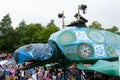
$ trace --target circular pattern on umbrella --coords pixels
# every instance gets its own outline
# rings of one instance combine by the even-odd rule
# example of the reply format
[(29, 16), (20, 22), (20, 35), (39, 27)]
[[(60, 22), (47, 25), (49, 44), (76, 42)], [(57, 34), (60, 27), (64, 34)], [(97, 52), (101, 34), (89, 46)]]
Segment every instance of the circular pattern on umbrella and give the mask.
[(49, 59), (52, 55), (54, 53), (50, 52), (52, 51), (52, 47), (51, 49), (50, 45), (46, 44), (42, 44), (42, 46), (39, 46), (38, 51), (38, 55), (41, 60)]
[(96, 57), (100, 57), (105, 55), (105, 51), (103, 46), (101, 45), (95, 45), (95, 55)]
[(32, 51), (33, 51), (33, 56), (36, 57), (37, 57), (37, 48), (35, 46)]
[(82, 31), (78, 31), (76, 32), (77, 40), (87, 40), (88, 38), (86, 34), (86, 32)]
[(81, 58), (85, 58), (85, 59), (89, 58), (92, 54), (93, 53), (93, 49), (91, 45), (84, 43), (82, 45), (81, 43), (78, 47), (78, 53)]
[(27, 45), (23, 47), (24, 49), (24, 50), (28, 51), (32, 50), (34, 46), (32, 44), (28, 44), (30, 45)]
[(95, 30), (93, 30), (95, 31), (91, 30), (89, 31), (88, 32), (88, 37), (94, 41), (101, 43), (105, 41), (104, 35), (101, 33)]
[(107, 44), (106, 47), (107, 54), (111, 57), (115, 57), (116, 55), (116, 51), (113, 45), (111, 44)]
[(72, 46), (68, 46), (66, 47), (65, 48), (65, 53), (77, 53), (77, 51), (76, 47)]
[(50, 52), (52, 51), (52, 47), (51, 49), (50, 45), (46, 44), (45, 46), (44, 44), (43, 51), (44, 59), (49, 59), (52, 55), (54, 53)]
[(68, 46), (66, 47), (65, 48), (64, 53), (66, 56), (67, 57), (70, 59), (75, 60), (75, 59), (79, 59), (79, 56), (77, 54), (77, 47), (75, 46)]
[(120, 44), (118, 39), (117, 38), (113, 33), (107, 32), (106, 33), (106, 34), (108, 38), (108, 40), (109, 38), (111, 42), (112, 41), (114, 43), (119, 45)]
[(68, 30), (63, 32), (58, 36), (58, 39), (59, 43), (63, 44), (64, 45), (72, 43), (76, 40), (76, 36), (74, 32)]

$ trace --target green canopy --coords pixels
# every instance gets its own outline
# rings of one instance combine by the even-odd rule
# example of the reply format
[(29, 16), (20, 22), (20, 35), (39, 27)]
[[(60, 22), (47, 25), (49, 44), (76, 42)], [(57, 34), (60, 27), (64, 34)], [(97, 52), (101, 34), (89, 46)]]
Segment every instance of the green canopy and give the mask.
[(83, 70), (92, 70), (105, 74), (115, 76), (120, 76), (119, 73), (119, 61), (110, 62), (108, 61), (102, 60), (98, 60), (94, 65), (86, 66), (85, 66), (81, 63), (77, 65), (77, 68)]

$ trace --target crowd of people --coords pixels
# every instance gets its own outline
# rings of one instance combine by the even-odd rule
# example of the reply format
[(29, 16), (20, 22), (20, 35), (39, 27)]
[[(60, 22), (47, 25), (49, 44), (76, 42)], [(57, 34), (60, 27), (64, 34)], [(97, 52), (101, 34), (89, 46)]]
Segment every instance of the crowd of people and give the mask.
[(79, 70), (77, 69), (75, 64), (74, 64), (71, 66), (67, 68), (57, 68), (56, 66), (50, 67), (51, 66), (47, 67), (41, 66), (32, 68), (28, 70), (20, 70), (21, 67), (22, 69), (22, 65), (17, 65), (5, 64), (1, 66), (0, 64), (0, 80), (119, 80), (119, 77), (112, 77), (104, 75), (94, 71), (89, 71)]
[(17, 65), (19, 66), (8, 64), (4, 64), (2, 67), (0, 64), (0, 80), (74, 80), (78, 79), (76, 80), (81, 80), (79, 76), (78, 77), (79, 71), (74, 69), (75, 70), (71, 69), (72, 70), (74, 70), (70, 72), (73, 73), (71, 72), (74, 72), (78, 74), (73, 74), (75, 75), (69, 73), (70, 71), (67, 69), (65, 69), (59, 68), (59, 69), (55, 67), (46, 67), (48, 68), (41, 66), (37, 67), (27, 70), (21, 70), (19, 69), (23, 66), (21, 65)]
[[(62, 68), (54, 66), (50, 66), (44, 67), (46, 66), (40, 66), (36, 67), (26, 70), (20, 70), (20, 68), (24, 66), (20, 65), (18, 65), (14, 64), (14, 62), (13, 62), (9, 64), (6, 64), (0, 65), (0, 80), (119, 80), (119, 77), (109, 76), (93, 71), (78, 70), (76, 67), (76, 64), (73, 64), (73, 65), (66, 68)], [(10, 54), (0, 54), (0, 61), (5, 60), (10, 60), (12, 57), (12, 55)]]
[(0, 53), (0, 61), (4, 60), (8, 60), (14, 55), (11, 53)]

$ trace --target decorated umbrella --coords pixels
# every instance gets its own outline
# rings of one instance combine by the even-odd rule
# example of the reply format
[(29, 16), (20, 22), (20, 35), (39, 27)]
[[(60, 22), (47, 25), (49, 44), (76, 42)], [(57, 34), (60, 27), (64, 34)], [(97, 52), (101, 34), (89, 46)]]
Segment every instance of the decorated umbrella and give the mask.
[[(35, 66), (42, 65), (43, 65), (47, 63), (52, 63), (56, 62), (61, 64), (63, 65), (71, 63), (85, 63), (92, 64), (96, 62), (96, 61), (101, 59), (114, 61), (117, 60), (120, 55), (120, 36), (110, 32), (106, 31), (93, 29), (85, 28), (82, 27), (80, 28), (73, 26), (75, 27), (68, 27), (57, 32), (52, 34), (49, 39), (47, 44), (38, 43), (34, 44), (30, 44), (23, 46), (19, 48), (14, 52), (14, 56), (17, 63), (25, 64), (27, 62), (35, 62), (33, 63), (37, 65)], [(32, 65), (28, 65), (33, 67)], [(39, 65), (38, 63), (39, 61)]]
[(82, 28), (84, 27), (79, 28), (75, 26), (67, 28), (66, 28), (59, 31), (55, 33), (50, 36), (49, 41), (50, 41), (52, 45), (54, 41), (60, 49), (61, 51), (65, 56), (67, 58), (71, 61), (76, 62), (89, 63), (93, 63), (97, 61), (99, 59), (114, 60), (116, 59), (117, 61), (120, 51), (120, 36), (110, 32), (101, 30), (92, 29), (86, 28)]
[(115, 76), (120, 76), (119, 73), (119, 61), (111, 61), (113, 62), (103, 60), (99, 60), (93, 65), (89, 66), (85, 66), (82, 64), (78, 64), (77, 67), (78, 69), (83, 70), (92, 70), (105, 74)]
[[(48, 41), (48, 43), (44, 44), (40, 43), (36, 44), (29, 44), (22, 47), (21, 47), (15, 51), (14, 56), (17, 63), (25, 64), (27, 62), (40, 62), (35, 64), (38, 66), (39, 65), (43, 65), (46, 63), (52, 63), (56, 62), (62, 64), (60, 63), (64, 63), (61, 65), (66, 65), (66, 63), (87, 63), (91, 64), (96, 62), (96, 61), (101, 59), (115, 61), (113, 60), (117, 60), (120, 55), (120, 36), (116, 34), (106, 31), (87, 28), (86, 24), (84, 24), (88, 21), (85, 18), (80, 15), (80, 9), (84, 11), (82, 12), (85, 13), (85, 9), (88, 7), (85, 5), (80, 5), (82, 6), (78, 6), (78, 13), (74, 16), (78, 19), (77, 20), (74, 24), (67, 26), (69, 25), (63, 27), (67, 27), (50, 35), (50, 37)], [(58, 17), (64, 19), (64, 13), (60, 14), (59, 13)], [(64, 26), (64, 22), (63, 20), (63, 24)]]
[(14, 57), (17, 64), (21, 64), (26, 66), (25, 67), (24, 69), (28, 69), (35, 66), (46, 65), (44, 64), (55, 62), (56, 59), (56, 62), (59, 58), (60, 60), (62, 56), (61, 55), (57, 56), (56, 55), (55, 51), (59, 50), (57, 49), (53, 51), (51, 45), (47, 44), (29, 44), (24, 46), (23, 46), (18, 49), (14, 52)]
[(18, 63), (22, 63), (23, 61), (23, 64), (26, 60), (26, 62), (29, 61), (33, 61), (31, 60), (36, 61), (46, 60), (53, 55), (51, 51), (52, 51), (50, 45), (46, 44), (28, 44), (30, 45), (26, 45), (22, 47), (21, 47), (15, 51), (15, 54), (14, 54), (16, 62)]

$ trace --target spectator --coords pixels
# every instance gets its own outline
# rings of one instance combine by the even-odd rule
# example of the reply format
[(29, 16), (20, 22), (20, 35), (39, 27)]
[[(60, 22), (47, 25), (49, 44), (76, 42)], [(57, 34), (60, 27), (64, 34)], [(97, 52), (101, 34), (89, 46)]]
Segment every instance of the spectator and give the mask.
[(31, 80), (38, 80), (37, 77), (37, 73), (38, 72), (34, 71), (31, 78), (33, 79)]
[(10, 70), (11, 75), (11, 79), (13, 79), (15, 76), (15, 68), (13, 66)]
[(5, 72), (5, 80), (10, 80), (10, 74), (11, 76), (10, 72), (10, 68), (8, 64), (5, 64), (4, 68)]
[(63, 72), (59, 71), (57, 76), (57, 80), (64, 80), (62, 74), (62, 73)]
[(2, 66), (0, 64), (0, 80), (5, 80), (4, 70)]

